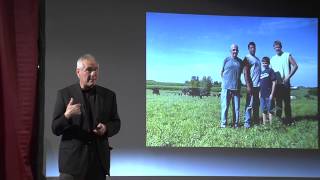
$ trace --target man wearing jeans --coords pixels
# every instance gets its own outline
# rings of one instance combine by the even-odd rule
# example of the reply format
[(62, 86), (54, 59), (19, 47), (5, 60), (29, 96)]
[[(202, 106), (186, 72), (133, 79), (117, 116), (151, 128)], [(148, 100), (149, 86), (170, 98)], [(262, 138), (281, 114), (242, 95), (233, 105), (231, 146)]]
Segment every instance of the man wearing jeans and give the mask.
[(229, 105), (232, 99), (233, 126), (233, 127), (237, 128), (239, 124), (239, 118), (240, 96), (240, 77), (242, 69), (242, 63), (241, 59), (237, 57), (238, 55), (239, 50), (238, 49), (238, 45), (234, 44), (232, 44), (230, 48), (231, 56), (226, 58), (223, 63), (221, 74), (222, 79), (221, 102), (221, 122), (220, 127), (225, 128), (227, 125), (227, 117)]
[(250, 128), (251, 124), (259, 124), (259, 99), (260, 83), (261, 65), (260, 61), (255, 55), (256, 50), (256, 46), (254, 42), (249, 42), (248, 46), (249, 54), (246, 55), (243, 61), (244, 69), (244, 75), (246, 83), (247, 89), (247, 93), (245, 109), (245, 114), (244, 127), (246, 128)]

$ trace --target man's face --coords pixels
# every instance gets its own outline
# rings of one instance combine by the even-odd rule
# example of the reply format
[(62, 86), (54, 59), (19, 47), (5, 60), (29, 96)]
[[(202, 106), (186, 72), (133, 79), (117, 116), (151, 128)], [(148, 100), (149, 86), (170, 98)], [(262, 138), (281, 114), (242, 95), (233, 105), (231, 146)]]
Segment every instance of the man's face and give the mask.
[(79, 69), (77, 67), (76, 72), (79, 79), (81, 88), (86, 89), (93, 87), (95, 85), (98, 78), (98, 65), (95, 60), (87, 59), (89, 60), (86, 60), (82, 61), (83, 65), (83, 68)]
[(274, 49), (276, 52), (276, 54), (280, 55), (282, 52), (282, 47), (280, 45), (276, 44), (274, 45)]
[(250, 54), (253, 55), (255, 55), (256, 49), (257, 48), (253, 45), (249, 45), (248, 49)]
[(233, 58), (237, 57), (239, 50), (238, 51), (238, 46), (234, 45), (232, 45), (231, 48), (231, 55)]

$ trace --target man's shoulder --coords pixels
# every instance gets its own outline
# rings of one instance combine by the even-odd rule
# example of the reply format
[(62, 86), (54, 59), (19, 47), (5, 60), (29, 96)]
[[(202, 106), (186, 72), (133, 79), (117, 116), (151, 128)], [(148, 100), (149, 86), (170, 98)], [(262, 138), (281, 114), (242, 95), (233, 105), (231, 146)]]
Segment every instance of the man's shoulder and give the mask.
[(284, 55), (288, 56), (292, 53), (289, 52), (283, 52)]
[(64, 92), (71, 91), (75, 89), (80, 87), (81, 86), (77, 83), (70, 85), (59, 90), (57, 91), (62, 92)]
[(255, 55), (251, 55), (253, 54), (248, 53), (245, 57), (244, 59), (248, 59), (246, 60), (253, 62), (251, 63), (260, 62), (260, 59)]
[(237, 57), (235, 58), (237, 62), (238, 61), (241, 65), (243, 64), (243, 60), (241, 58)]
[(275, 55), (271, 57), (271, 60), (278, 59), (278, 58), (287, 57), (291, 55), (292, 54), (288, 52), (284, 52), (280, 55), (275, 54)]
[(227, 57), (224, 59), (224, 63), (226, 63), (230, 58), (231, 57)]
[(271, 61), (278, 57), (278, 55), (276, 54), (272, 56), (270, 60)]
[(229, 56), (225, 58), (224, 61), (225, 62), (230, 61), (234, 61), (235, 60), (241, 62), (242, 62), (242, 59), (238, 57), (236, 57), (234, 58)]
[(249, 52), (246, 56), (245, 54), (245, 59), (246, 57), (249, 61), (251, 58), (254, 58)]
[[(76, 89), (80, 89), (80, 85), (77, 83), (70, 85), (59, 90), (58, 89), (58, 93), (59, 93), (64, 96), (65, 95), (69, 94), (73, 94), (78, 90)], [(114, 96), (115, 94), (116, 93), (112, 90), (99, 85), (94, 86), (96, 87), (96, 93), (101, 95)]]
[(116, 93), (114, 91), (105, 87), (98, 85), (96, 85), (96, 87), (97, 93), (101, 93), (110, 95), (114, 95)]

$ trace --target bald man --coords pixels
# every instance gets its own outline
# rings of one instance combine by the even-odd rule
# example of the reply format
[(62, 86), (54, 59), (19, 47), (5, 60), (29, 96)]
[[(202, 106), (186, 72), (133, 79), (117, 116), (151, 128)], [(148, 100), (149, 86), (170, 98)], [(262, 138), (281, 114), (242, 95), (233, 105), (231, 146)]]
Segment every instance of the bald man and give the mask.
[(240, 76), (242, 71), (243, 65), (241, 60), (238, 56), (239, 50), (238, 45), (234, 44), (233, 43), (230, 47), (230, 53), (231, 55), (224, 60), (221, 72), (222, 81), (221, 90), (221, 120), (220, 127), (223, 128), (227, 127), (227, 121), (228, 109), (231, 101), (233, 105), (232, 107), (233, 121), (232, 125), (235, 129), (239, 127), (239, 119), (240, 97), (240, 85), (241, 87)]

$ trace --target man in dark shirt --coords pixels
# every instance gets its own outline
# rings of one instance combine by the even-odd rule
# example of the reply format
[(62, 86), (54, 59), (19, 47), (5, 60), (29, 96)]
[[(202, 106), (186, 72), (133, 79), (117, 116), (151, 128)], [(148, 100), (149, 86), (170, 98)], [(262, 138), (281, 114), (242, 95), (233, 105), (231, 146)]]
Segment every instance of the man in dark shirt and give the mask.
[(79, 83), (74, 84), (58, 91), (52, 124), (52, 130), (54, 134), (58, 136), (62, 135), (59, 150), (59, 162), (60, 180), (87, 180), (91, 179), (100, 180), (105, 180), (106, 175), (109, 175), (110, 163), (110, 150), (108, 138), (116, 134), (120, 129), (120, 119), (117, 111), (116, 96), (114, 92), (106, 88), (96, 85), (98, 74), (99, 66), (95, 59), (92, 55), (88, 54), (80, 57), (77, 63), (76, 73), (79, 79)]

